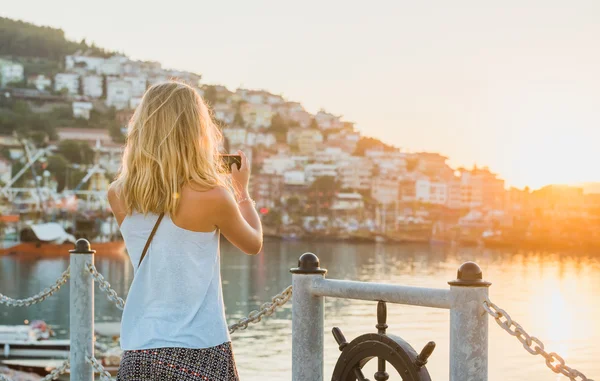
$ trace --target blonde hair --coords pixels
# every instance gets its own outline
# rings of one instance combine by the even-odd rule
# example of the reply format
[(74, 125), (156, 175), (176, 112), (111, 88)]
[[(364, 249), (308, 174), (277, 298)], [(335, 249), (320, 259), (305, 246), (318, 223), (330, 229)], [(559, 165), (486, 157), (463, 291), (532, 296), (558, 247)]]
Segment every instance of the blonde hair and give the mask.
[(127, 141), (122, 161), (121, 169), (115, 181), (119, 196), (124, 198), (126, 213), (130, 214), (134, 211), (142, 213), (162, 213), (175, 214), (183, 185), (192, 185), (207, 190), (219, 186), (227, 186), (223, 165), (219, 157), (219, 148), (223, 139), (221, 132), (212, 120), (209, 110), (200, 96), (193, 88), (182, 82), (170, 81), (154, 85), (147, 90), (128, 125)]

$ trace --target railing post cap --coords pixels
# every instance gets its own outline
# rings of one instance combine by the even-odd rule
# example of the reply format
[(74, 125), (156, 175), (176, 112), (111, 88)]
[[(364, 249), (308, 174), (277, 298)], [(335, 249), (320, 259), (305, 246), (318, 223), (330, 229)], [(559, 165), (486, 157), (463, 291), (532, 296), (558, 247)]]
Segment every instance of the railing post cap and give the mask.
[(474, 262), (469, 261), (462, 264), (459, 268), (457, 272), (457, 279), (452, 281), (447, 282), (452, 286), (473, 287), (489, 287), (492, 283), (483, 280), (483, 276), (482, 271), (479, 265)]
[(75, 249), (69, 251), (70, 254), (93, 254), (97, 251), (91, 250), (91, 246), (89, 241), (87, 239), (81, 238), (76, 241), (75, 245)]
[(320, 268), (320, 262), (318, 257), (312, 253), (308, 252), (301, 255), (298, 262), (298, 267), (290, 269), (290, 272), (294, 274), (325, 274), (328, 270)]

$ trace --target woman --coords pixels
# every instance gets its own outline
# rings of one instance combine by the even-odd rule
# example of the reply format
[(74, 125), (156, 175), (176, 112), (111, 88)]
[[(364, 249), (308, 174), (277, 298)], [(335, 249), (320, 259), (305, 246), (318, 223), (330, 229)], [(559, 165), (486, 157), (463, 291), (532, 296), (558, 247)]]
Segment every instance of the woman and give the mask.
[(169, 82), (155, 85), (148, 89), (130, 122), (121, 171), (108, 193), (110, 205), (120, 227), (134, 270), (134, 277), (122, 316), (121, 346), (124, 351), (117, 378), (121, 381), (146, 380), (200, 380), (223, 381), (238, 380), (224, 311), (219, 264), (219, 235), (223, 234), (230, 242), (247, 254), (257, 254), (262, 248), (262, 227), (252, 199), (248, 195), (250, 165), (243, 152), (241, 169), (234, 165), (230, 176), (226, 174), (218, 150), (222, 137), (202, 99), (194, 89), (183, 83)]

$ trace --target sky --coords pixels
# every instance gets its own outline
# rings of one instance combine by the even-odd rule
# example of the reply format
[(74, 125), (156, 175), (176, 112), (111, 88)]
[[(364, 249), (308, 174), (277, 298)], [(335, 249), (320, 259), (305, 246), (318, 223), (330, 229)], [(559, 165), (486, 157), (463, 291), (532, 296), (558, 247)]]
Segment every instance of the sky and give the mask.
[(63, 29), (70, 40), (86, 39), (108, 49), (122, 51), (131, 58), (160, 61), (164, 67), (201, 73), (205, 83), (267, 90), (303, 104), (311, 113), (323, 108), (354, 123), (364, 135), (377, 137), (408, 152), (429, 151), (447, 155), (452, 166), (487, 166), (506, 180), (508, 185), (537, 188), (550, 183), (575, 184), (600, 180), (600, 6), (600, 1), (510, 0), (499, 2), (472, 0), (404, 1), (305, 0), (301, 1), (195, 1), (109, 0), (92, 3), (80, 0), (18, 1), (0, 0), (0, 15)]

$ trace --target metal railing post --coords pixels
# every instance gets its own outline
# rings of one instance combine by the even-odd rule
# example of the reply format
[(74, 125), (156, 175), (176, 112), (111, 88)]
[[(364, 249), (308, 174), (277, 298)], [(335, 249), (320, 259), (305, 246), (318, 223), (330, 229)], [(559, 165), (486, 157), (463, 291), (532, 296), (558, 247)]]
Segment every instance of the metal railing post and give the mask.
[(465, 262), (458, 270), (457, 279), (449, 282), (450, 286), (450, 381), (488, 381), (488, 315), (485, 311), (482, 303), (486, 299), (491, 283), (483, 280), (482, 271), (475, 262)]
[(95, 250), (91, 250), (89, 241), (83, 239), (78, 239), (74, 250), (70, 250), (70, 304), (70, 372), (72, 381), (93, 381), (94, 377), (92, 365), (86, 362), (86, 355), (94, 356), (94, 285), (92, 276), (86, 267), (86, 263), (93, 263)]
[(323, 353), (324, 349), (324, 314), (323, 297), (312, 295), (311, 291), (313, 280), (324, 277), (326, 270), (320, 268), (319, 259), (314, 253), (304, 253), (299, 260), (298, 267), (291, 269), (293, 290), (292, 301), (293, 305), (292, 310), (292, 381), (323, 381), (324, 371)]

